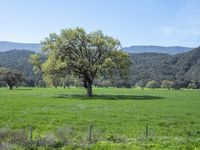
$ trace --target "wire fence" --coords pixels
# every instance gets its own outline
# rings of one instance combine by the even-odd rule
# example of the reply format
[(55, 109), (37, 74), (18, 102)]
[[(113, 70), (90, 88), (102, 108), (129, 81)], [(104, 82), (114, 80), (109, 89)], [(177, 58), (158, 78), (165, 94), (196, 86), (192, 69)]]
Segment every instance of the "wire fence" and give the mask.
[[(44, 135), (36, 134), (33, 127), (31, 126), (24, 129), (17, 130), (7, 129), (0, 129), (0, 150), (8, 149), (12, 149), (11, 146), (16, 145), (14, 146), (22, 147), (26, 149), (37, 149), (37, 147), (48, 149), (59, 148), (69, 146), (73, 149), (79, 148), (82, 149), (90, 149), (91, 145), (95, 144), (99, 142), (107, 142), (121, 144), (138, 144), (159, 141), (157, 140), (163, 141), (166, 143), (167, 141), (171, 142), (175, 140), (178, 142), (181, 142), (181, 138), (177, 138), (170, 139), (171, 137), (164, 136), (159, 134), (156, 134), (156, 130), (146, 123), (140, 133), (134, 136), (127, 136), (120, 131), (120, 126), (118, 126), (118, 132), (113, 133), (108, 131), (104, 132), (100, 130), (95, 126), (89, 123), (87, 130), (81, 132), (72, 127), (64, 128), (59, 128), (55, 131), (51, 133), (50, 132)], [(196, 145), (200, 147), (200, 137), (199, 139), (195, 139)], [(192, 137), (186, 137), (187, 141), (191, 141), (189, 140), (194, 138)], [(186, 139), (183, 137), (182, 142)], [(194, 139), (193, 142), (194, 144)]]

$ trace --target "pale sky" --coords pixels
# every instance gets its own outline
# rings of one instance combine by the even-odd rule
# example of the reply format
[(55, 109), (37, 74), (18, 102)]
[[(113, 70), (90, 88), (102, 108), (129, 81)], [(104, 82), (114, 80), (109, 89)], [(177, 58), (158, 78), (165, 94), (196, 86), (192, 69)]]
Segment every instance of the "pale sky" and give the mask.
[(81, 27), (85, 28), (88, 32), (100, 29), (106, 34), (119, 39), (124, 47), (132, 45), (149, 45), (172, 46), (184, 46), (195, 47), (200, 45), (200, 0), (0, 0), (0, 41), (9, 41), (27, 43), (38, 43), (52, 32), (60, 33), (58, 32), (64, 28), (70, 28)]

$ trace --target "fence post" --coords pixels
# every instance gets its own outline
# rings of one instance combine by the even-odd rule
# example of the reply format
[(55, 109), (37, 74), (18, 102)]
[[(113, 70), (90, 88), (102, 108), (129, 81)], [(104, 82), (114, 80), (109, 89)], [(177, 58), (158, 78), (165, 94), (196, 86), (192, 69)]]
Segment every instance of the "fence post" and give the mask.
[(148, 128), (148, 124), (146, 124), (146, 141), (148, 138), (149, 134), (148, 131), (149, 133)]
[(89, 144), (93, 143), (92, 142), (92, 127), (94, 126), (90, 125), (89, 128)]
[(152, 129), (152, 139), (155, 140), (155, 129)]
[(32, 126), (30, 126), (30, 145), (32, 145)]

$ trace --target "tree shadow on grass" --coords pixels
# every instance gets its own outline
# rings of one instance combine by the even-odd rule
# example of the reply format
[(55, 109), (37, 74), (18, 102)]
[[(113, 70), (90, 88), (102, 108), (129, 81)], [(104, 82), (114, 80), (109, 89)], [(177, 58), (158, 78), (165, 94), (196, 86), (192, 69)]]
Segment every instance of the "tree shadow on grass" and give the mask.
[(145, 95), (108, 95), (104, 94), (94, 95), (92, 97), (88, 97), (84, 95), (78, 94), (59, 94), (59, 95), (52, 97), (55, 98), (61, 98), (72, 99), (89, 100), (155, 100), (164, 99), (164, 97), (155, 96)]

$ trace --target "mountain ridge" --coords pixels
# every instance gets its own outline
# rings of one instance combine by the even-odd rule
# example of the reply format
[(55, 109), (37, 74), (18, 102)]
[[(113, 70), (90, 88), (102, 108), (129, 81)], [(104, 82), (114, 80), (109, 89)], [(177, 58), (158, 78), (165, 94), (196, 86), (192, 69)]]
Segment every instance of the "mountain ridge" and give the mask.
[(41, 45), (38, 43), (20, 43), (16, 42), (4, 41), (0, 41), (0, 52), (2, 52), (16, 49), (21, 50), (28, 50), (36, 52), (39, 52), (41, 48)]
[(151, 52), (158, 53), (164, 53), (173, 55), (183, 53), (191, 50), (194, 49), (190, 47), (178, 46), (165, 46), (149, 45), (132, 45), (134, 46), (124, 47), (123, 50), (127, 51), (125, 52), (134, 53), (153, 53)]
[[(147, 45), (134, 45), (132, 46), (121, 48), (125, 51), (129, 53), (149, 53), (153, 52), (158, 53), (164, 53), (172, 55), (178, 54), (189, 51), (189, 50), (194, 49), (190, 47), (176, 46), (165, 46)], [(38, 53), (39, 51), (40, 53), (41, 45), (40, 43), (22, 43), (16, 42), (4, 41), (0, 41), (0, 52), (2, 52), (16, 49), (21, 50), (30, 50)]]

